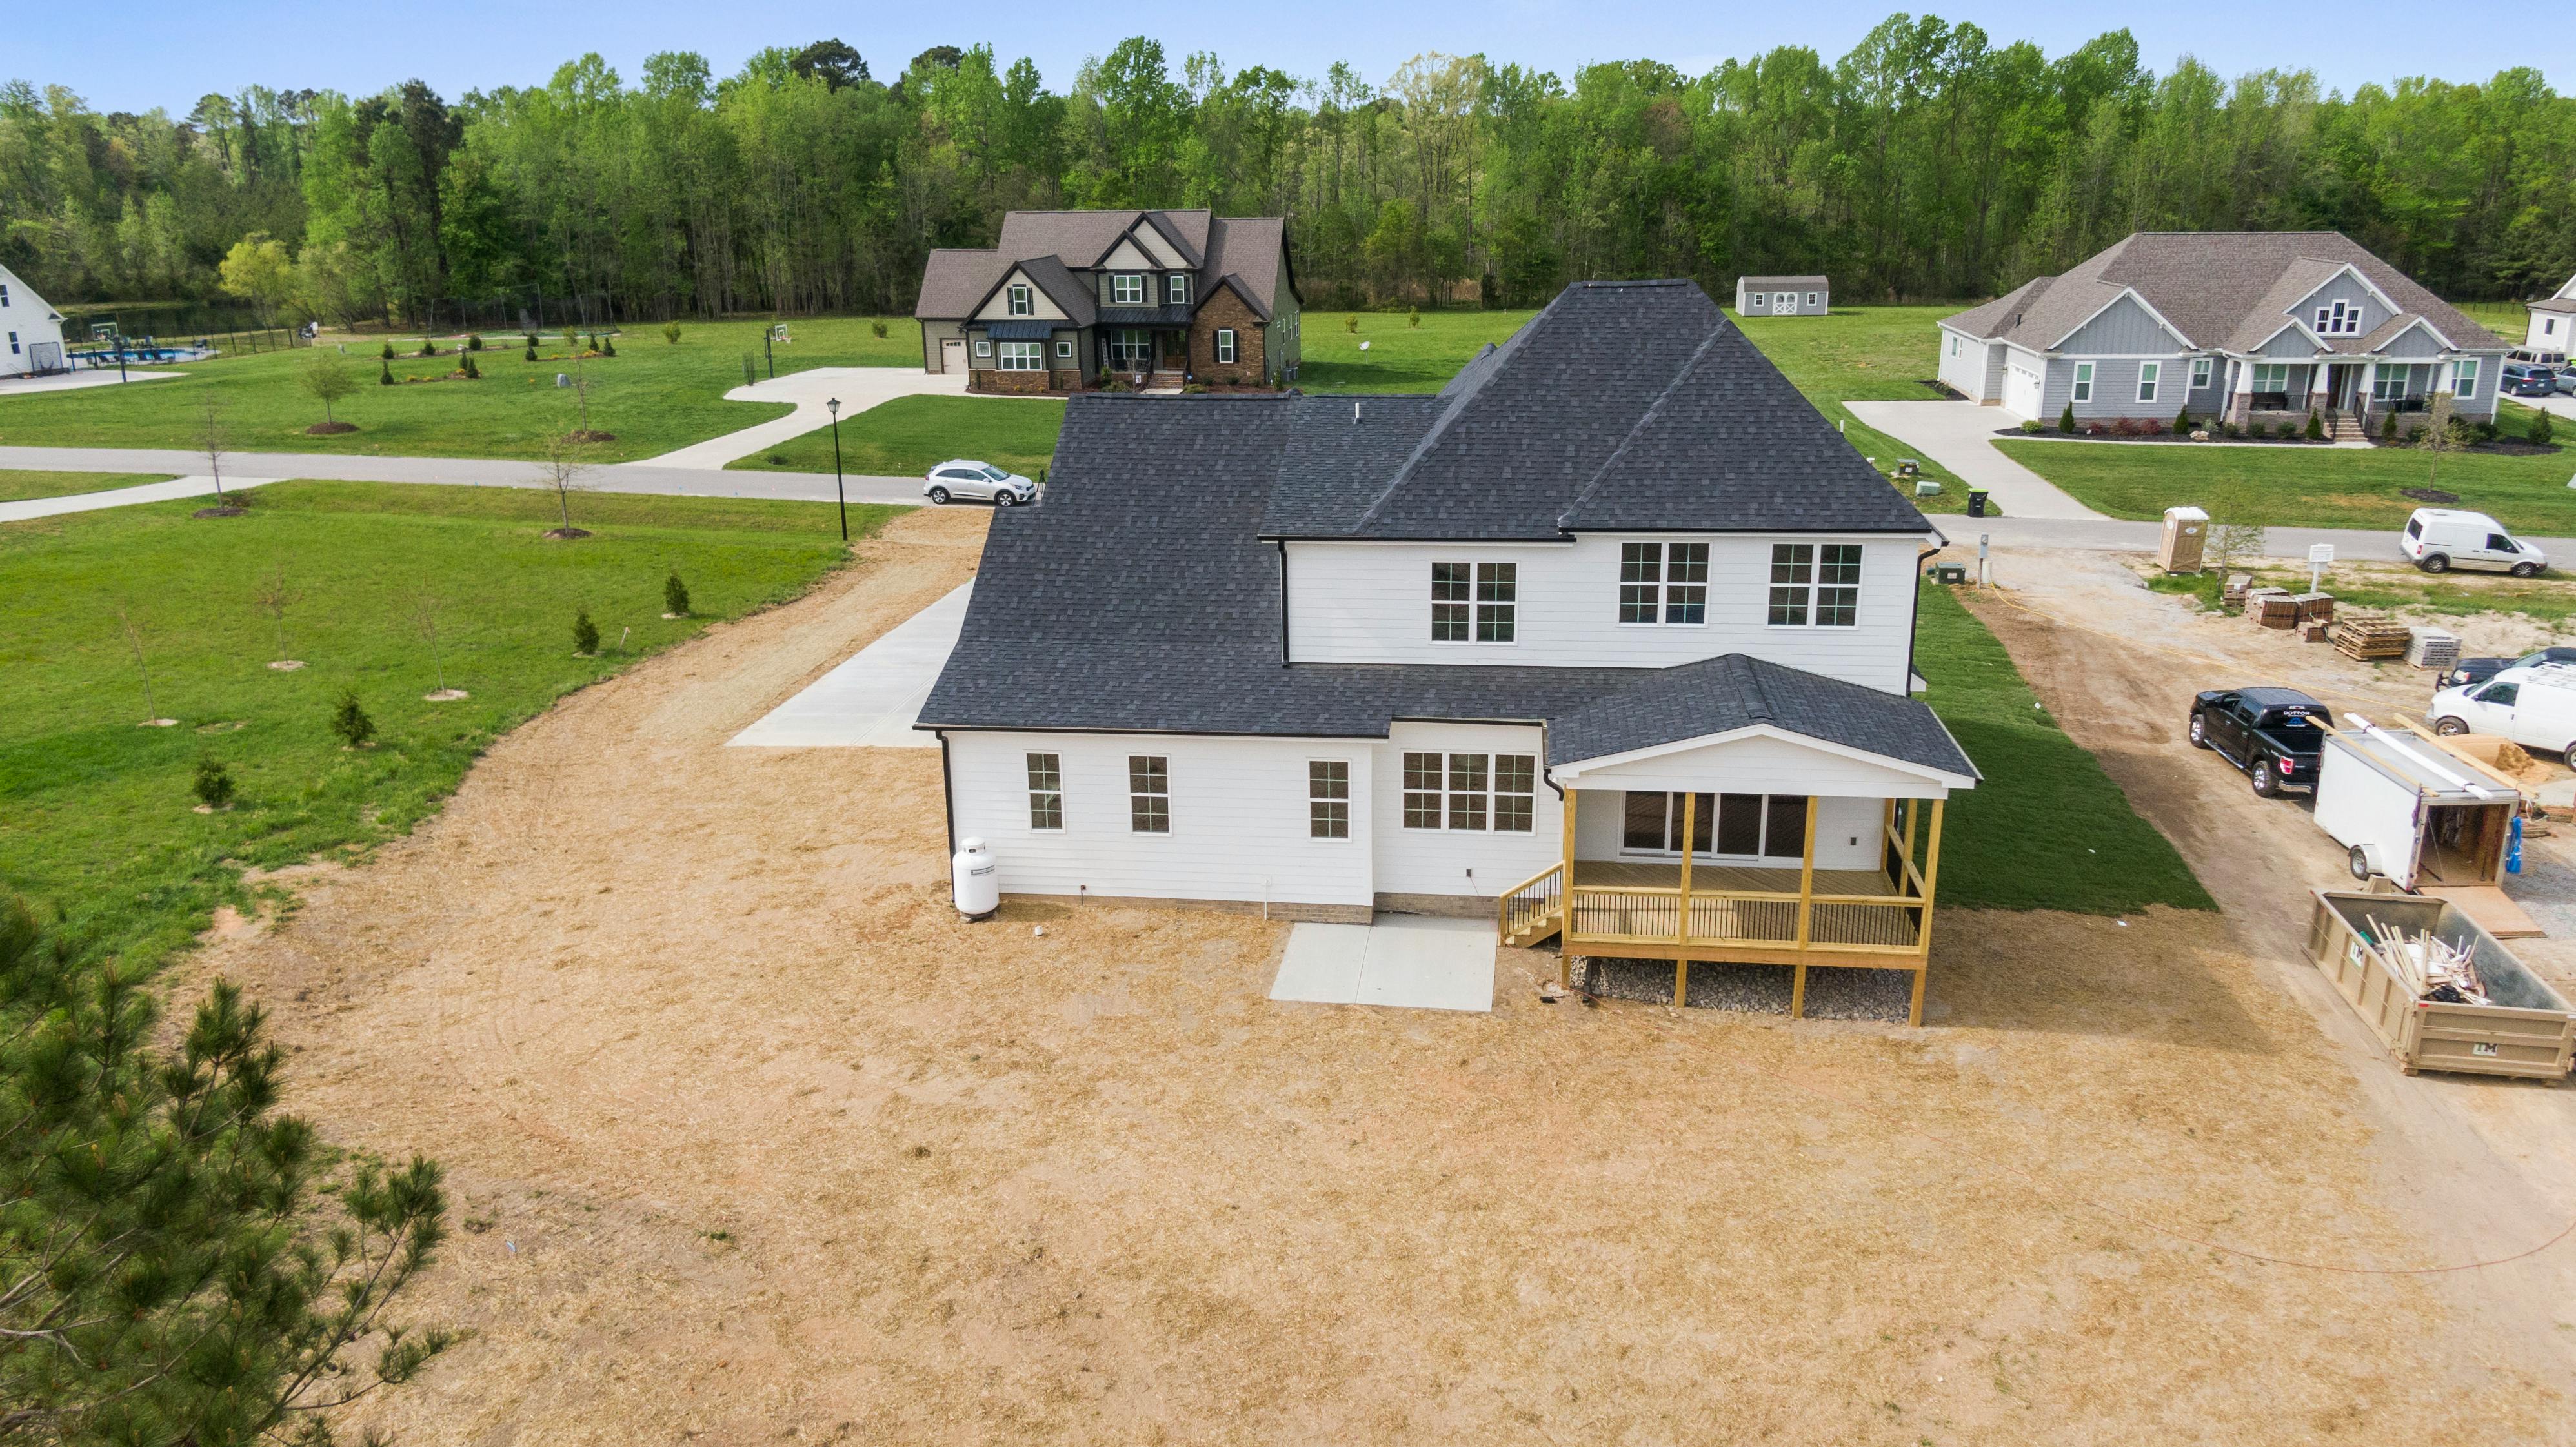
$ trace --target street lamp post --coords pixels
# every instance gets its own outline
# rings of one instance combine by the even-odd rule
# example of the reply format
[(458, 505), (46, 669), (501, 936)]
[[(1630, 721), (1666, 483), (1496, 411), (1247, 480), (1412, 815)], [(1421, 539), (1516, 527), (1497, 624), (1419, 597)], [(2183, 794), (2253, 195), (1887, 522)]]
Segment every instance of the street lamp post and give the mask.
[(846, 501), (843, 485), (841, 448), (837, 428), (837, 415), (842, 404), (836, 397), (827, 399), (827, 411), (830, 415), (834, 442), (836, 498), (839, 508), (842, 541), (846, 544), (848, 540)]

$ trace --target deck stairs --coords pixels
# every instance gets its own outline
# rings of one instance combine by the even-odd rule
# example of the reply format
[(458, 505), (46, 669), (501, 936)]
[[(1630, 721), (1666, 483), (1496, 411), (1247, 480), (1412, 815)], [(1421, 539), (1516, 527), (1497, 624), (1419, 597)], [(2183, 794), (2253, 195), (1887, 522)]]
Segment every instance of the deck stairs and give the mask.
[(2369, 433), (2364, 423), (2349, 410), (2331, 410), (2324, 415), (2326, 440), (2337, 443), (2369, 441)]

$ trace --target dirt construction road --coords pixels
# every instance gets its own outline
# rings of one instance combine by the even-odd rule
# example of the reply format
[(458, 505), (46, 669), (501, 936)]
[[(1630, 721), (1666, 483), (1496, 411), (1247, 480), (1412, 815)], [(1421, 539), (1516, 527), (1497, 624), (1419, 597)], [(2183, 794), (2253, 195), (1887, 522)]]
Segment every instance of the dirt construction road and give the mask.
[[(2407, 1209), (2462, 1194), (2431, 1175), (2498, 1165), (2428, 1156), (2395, 1077), (2325, 1030), (2280, 963), (2278, 923), (2164, 913), (2122, 921), (2043, 915), (1946, 915), (1927, 1030), (1535, 1001), (1550, 956), (1507, 952), (1490, 1016), (1268, 1003), (1283, 930), (1248, 916), (1022, 905), (970, 926), (947, 908), (937, 753), (724, 749), (727, 735), (969, 573), (976, 516), (926, 509), (897, 523), (808, 599), (725, 627), (571, 700), (496, 746), (443, 816), (359, 868), (300, 879), (298, 912), (210, 944), (180, 987), (226, 972), (274, 1007), (296, 1102), (339, 1142), (447, 1163), (462, 1227), (413, 1312), (474, 1333), (454, 1354), (347, 1425), (391, 1428), (407, 1446), (646, 1442), (2479, 1443), (2571, 1440), (2566, 1346), (2576, 1335), (2560, 1260), (2456, 1277), (2372, 1273), (2524, 1248), (2556, 1229), (2567, 1202), (2469, 1192), (2475, 1212), (2434, 1231)], [(2201, 849), (2226, 826), (2157, 805)], [(2147, 756), (2114, 738), (2115, 772)]]

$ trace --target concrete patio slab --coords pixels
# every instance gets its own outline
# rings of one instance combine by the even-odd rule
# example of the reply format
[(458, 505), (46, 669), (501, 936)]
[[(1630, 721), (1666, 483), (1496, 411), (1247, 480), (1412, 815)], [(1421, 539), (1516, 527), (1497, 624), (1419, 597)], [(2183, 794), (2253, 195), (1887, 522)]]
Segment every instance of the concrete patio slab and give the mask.
[(1270, 998), (1279, 1001), (1335, 1003), (1480, 1012), (1492, 1009), (1496, 935), (1490, 921), (1381, 914), (1372, 925), (1298, 923), (1292, 930)]
[(890, 630), (729, 741), (729, 746), (798, 748), (825, 747), (935, 748), (937, 739), (912, 727), (959, 637), (973, 585), (959, 587)]
[(0, 379), (0, 398), (83, 389), (181, 377), (185, 373), (132, 368), (121, 375), (114, 371), (79, 371), (43, 376), (13, 376)]

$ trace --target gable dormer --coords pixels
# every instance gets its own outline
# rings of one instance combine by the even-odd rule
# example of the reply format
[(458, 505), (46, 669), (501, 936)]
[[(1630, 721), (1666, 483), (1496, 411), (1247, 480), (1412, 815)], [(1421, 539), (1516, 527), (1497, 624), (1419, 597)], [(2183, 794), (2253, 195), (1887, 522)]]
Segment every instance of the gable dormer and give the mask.
[(2356, 341), (2373, 333), (2401, 312), (2395, 303), (2352, 266), (2346, 263), (2287, 309), (2287, 314), (2329, 346)]
[(973, 315), (974, 320), (986, 322), (1022, 319), (1061, 321), (1069, 319), (1066, 312), (1024, 266), (1013, 266)]

